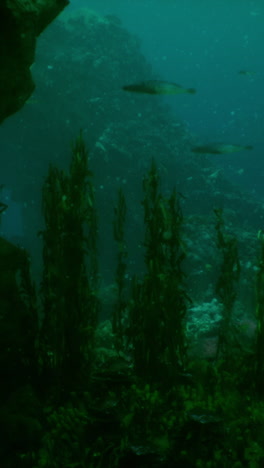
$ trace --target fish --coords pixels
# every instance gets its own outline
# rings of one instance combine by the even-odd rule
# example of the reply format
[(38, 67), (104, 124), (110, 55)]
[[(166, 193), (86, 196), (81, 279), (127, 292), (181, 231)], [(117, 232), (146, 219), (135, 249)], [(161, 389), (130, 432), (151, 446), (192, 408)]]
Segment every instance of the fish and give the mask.
[(193, 88), (185, 88), (178, 84), (164, 81), (156, 80), (149, 80), (133, 84), (129, 84), (122, 87), (124, 91), (156, 95), (170, 95), (186, 93), (195, 94), (197, 89)]
[(0, 214), (2, 214), (8, 207), (9, 206), (4, 203), (0, 202)]
[(247, 70), (240, 70), (238, 73), (238, 74), (248, 76), (252, 76), (256, 73), (255, 72)]
[(197, 146), (192, 147), (191, 151), (195, 153), (212, 154), (227, 154), (241, 151), (246, 150), (252, 150), (254, 146), (248, 145), (247, 145), (225, 144), (221, 143), (213, 143), (205, 145)]
[(39, 100), (34, 98), (29, 98), (29, 100), (28, 98), (26, 102), (25, 100), (25, 104), (29, 104), (31, 105), (40, 103), (39, 102)]

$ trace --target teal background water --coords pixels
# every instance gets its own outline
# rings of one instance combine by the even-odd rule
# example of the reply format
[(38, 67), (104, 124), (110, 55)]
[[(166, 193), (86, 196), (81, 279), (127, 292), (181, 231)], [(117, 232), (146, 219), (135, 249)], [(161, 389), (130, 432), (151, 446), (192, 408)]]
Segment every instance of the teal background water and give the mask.
[[(166, 97), (154, 96), (154, 102), (165, 104), (168, 110), (168, 119), (175, 118), (182, 123), (197, 143), (205, 144), (212, 141), (254, 146), (253, 150), (227, 155), (212, 156), (210, 160), (214, 166), (209, 172), (217, 176), (218, 172), (243, 190), (261, 200), (264, 194), (264, 150), (264, 120), (263, 116), (264, 100), (263, 86), (264, 70), (263, 62), (264, 50), (263, 32), (264, 20), (264, 5), (261, 1), (231, 0), (183, 0), (111, 0), (72, 0), (65, 13), (85, 7), (94, 10), (99, 14), (116, 16), (126, 30), (137, 38), (143, 56), (151, 66), (150, 70), (156, 78), (178, 83), (185, 87), (194, 87), (198, 92), (194, 95), (186, 94)], [(83, 53), (83, 44), (60, 42), (56, 22), (61, 21), (62, 15), (39, 37), (36, 54), (36, 63), (31, 67), (36, 84), (36, 92), (20, 112), (6, 120), (0, 128), (1, 182), (4, 186), (3, 201), (10, 206), (2, 218), (1, 233), (12, 240), (19, 241), (28, 249), (36, 242), (35, 257), (42, 255), (36, 233), (42, 228), (41, 205), (41, 189), (50, 163), (68, 166), (71, 141), (82, 128), (88, 127), (94, 118), (95, 105), (89, 107), (89, 97), (94, 97), (86, 73), (80, 72), (83, 66), (77, 53)], [(98, 70), (98, 89), (110, 89), (104, 104), (111, 114), (111, 90), (116, 94), (116, 98), (123, 105), (128, 96), (122, 92), (120, 76), (101, 76)], [(140, 186), (141, 175), (139, 170), (147, 170), (148, 161), (142, 162), (140, 152), (133, 156), (133, 165)], [(183, 189), (184, 194), (197, 189), (192, 180), (198, 175), (188, 171), (188, 185)], [(121, 181), (127, 182), (127, 172), (120, 174), (118, 157), (111, 166)], [(76, 49), (76, 60), (73, 67), (67, 61), (67, 51), (71, 55), (71, 45)], [(162, 126), (157, 114), (157, 125), (150, 130), (158, 136)], [(94, 145), (95, 134), (89, 134), (85, 140), (90, 148)], [(137, 96), (138, 109), (145, 101), (146, 96)], [(107, 128), (108, 120), (97, 122), (99, 127)], [(113, 44), (109, 44), (109, 56), (105, 59), (111, 61), (114, 38)], [(114, 125), (120, 119), (115, 113), (111, 118)], [(116, 61), (125, 62), (126, 57), (119, 54)], [(103, 198), (104, 192), (100, 181), (98, 192)], [(125, 71), (126, 64), (115, 69)], [(163, 157), (157, 148), (161, 164)], [(178, 181), (176, 176), (174, 182), (178, 188)], [(132, 188), (137, 192), (135, 181)], [(102, 173), (109, 169), (102, 167)], [(62, 74), (61, 65), (66, 69)], [(148, 143), (146, 136), (143, 146)], [(239, 74), (242, 69), (247, 74)], [(134, 116), (126, 115), (128, 120)], [(100, 109), (101, 101), (96, 106)], [(126, 118), (121, 123), (126, 124)]]
[[(166, 98), (165, 100), (179, 118), (183, 120), (190, 130), (204, 141), (221, 141), (254, 146), (254, 151), (216, 159), (216, 164), (227, 168), (231, 165), (228, 175), (234, 176), (234, 181), (243, 187), (264, 194), (263, 184), (264, 168), (263, 155), (264, 137), (264, 94), (263, 90), (264, 76), (263, 58), (264, 54), (264, 3), (260, 1), (236, 0), (187, 0), (183, 2), (178, 0), (108, 1), (95, 0), (89, 2), (89, 7), (102, 14), (113, 14), (120, 18), (127, 29), (138, 36), (141, 41), (142, 52), (151, 64), (155, 73), (162, 79), (175, 82), (187, 87), (194, 87), (198, 90), (194, 99), (186, 99), (186, 95)], [(73, 9), (88, 5), (86, 1), (73, 0), (70, 7)], [(249, 71), (248, 75), (239, 74), (240, 70)]]

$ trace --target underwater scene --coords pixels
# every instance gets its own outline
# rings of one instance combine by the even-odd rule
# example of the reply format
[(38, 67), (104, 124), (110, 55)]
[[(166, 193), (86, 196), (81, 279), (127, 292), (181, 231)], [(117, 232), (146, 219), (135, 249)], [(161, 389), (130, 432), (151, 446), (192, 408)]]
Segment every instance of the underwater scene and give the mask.
[[(256, 0), (110, 0), (51, 0), (44, 5), (57, 5), (45, 27), (38, 26), (37, 1), (12, 2), (20, 10), (11, 22), (7, 7), (0, 6), (0, 19), (6, 14), (9, 42), (18, 48), (12, 59), (4, 35), (0, 30), (0, 44), (9, 64), (22, 53), (17, 44), (34, 44), (27, 62), (27, 73), (21, 74), (12, 65), (11, 94), (18, 97), (16, 105), (0, 105), (0, 144), (1, 166), (0, 195), (0, 377), (0, 468), (264, 468), (264, 148), (263, 39), (264, 3)], [(29, 79), (27, 91), (14, 91)], [(34, 17), (32, 39), (27, 29)], [(19, 35), (11, 35), (19, 23)], [(5, 71), (0, 70), (0, 88)]]

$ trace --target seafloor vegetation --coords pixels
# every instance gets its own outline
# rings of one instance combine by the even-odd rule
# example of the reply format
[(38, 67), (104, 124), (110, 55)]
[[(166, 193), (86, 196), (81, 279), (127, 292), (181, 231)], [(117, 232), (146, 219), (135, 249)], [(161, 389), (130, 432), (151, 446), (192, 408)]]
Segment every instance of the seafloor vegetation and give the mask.
[[(235, 311), (240, 273), (240, 263), (236, 238), (225, 231), (224, 212), (215, 210), (215, 236), (219, 262), (211, 267), (218, 271), (214, 300), (199, 307), (193, 303), (183, 265), (189, 252), (183, 231), (184, 219), (181, 209), (181, 196), (174, 190), (165, 196), (161, 192), (159, 175), (154, 160), (143, 180), (143, 210), (145, 233), (142, 246), (145, 268), (141, 275), (130, 276), (127, 262), (126, 225), (130, 223), (126, 215), (126, 200), (121, 189), (117, 194), (112, 226), (109, 226), (109, 237), (112, 231), (116, 249), (115, 291), (110, 320), (99, 321), (100, 293), (97, 238), (98, 234), (96, 206), (87, 150), (81, 133), (73, 145), (70, 169), (66, 172), (51, 166), (43, 188), (43, 210), (45, 226), (41, 234), (43, 246), (43, 271), (40, 292), (35, 289), (30, 276), (28, 256), (24, 251), (1, 239), (1, 332), (0, 336), (1, 402), (0, 414), (1, 428), (0, 460), (3, 467), (91, 468), (164, 467), (260, 467), (264, 461), (263, 439), (264, 433), (264, 283), (264, 236), (259, 232), (260, 255), (256, 262), (255, 295), (255, 316), (238, 323)], [(200, 318), (209, 314), (209, 322)]]

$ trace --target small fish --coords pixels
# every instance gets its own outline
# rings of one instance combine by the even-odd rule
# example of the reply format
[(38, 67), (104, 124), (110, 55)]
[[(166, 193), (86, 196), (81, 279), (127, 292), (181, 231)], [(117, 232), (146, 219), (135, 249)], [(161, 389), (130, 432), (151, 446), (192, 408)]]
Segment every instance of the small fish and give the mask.
[(34, 105), (39, 103), (39, 100), (34, 98), (30, 98), (24, 103), (27, 104)]
[(221, 169), (218, 169), (212, 173), (208, 176), (208, 179), (213, 179), (211, 180), (217, 179), (221, 172)]
[(195, 153), (214, 154), (227, 154), (241, 151), (246, 150), (252, 150), (254, 146), (248, 145), (240, 145), (228, 144), (215, 143), (211, 144), (199, 146), (195, 146), (190, 150)]
[(238, 74), (247, 76), (251, 76), (250, 77), (254, 75), (255, 73), (255, 72), (247, 70), (240, 70), (238, 73)]
[(238, 170), (235, 172), (239, 175), (243, 175), (245, 171), (244, 168), (242, 168)]
[(4, 203), (0, 202), (0, 214), (2, 214), (8, 207), (9, 206)]
[(170, 95), (186, 93), (195, 94), (197, 89), (191, 88), (185, 88), (179, 85), (179, 84), (162, 81), (156, 80), (150, 80), (142, 82), (123, 86), (123, 90), (127, 91), (132, 92), (147, 94), (160, 95), (158, 94)]

